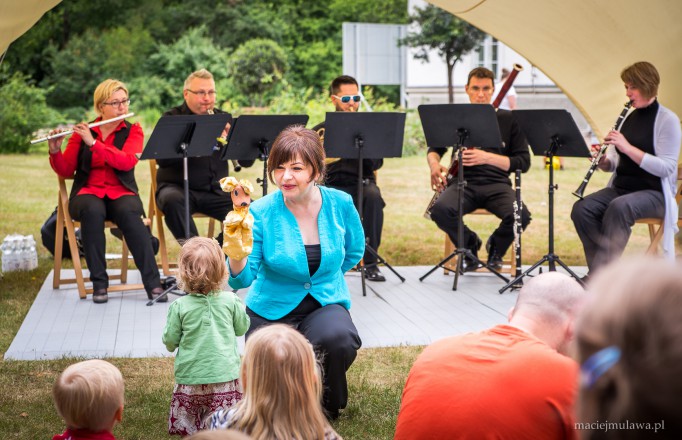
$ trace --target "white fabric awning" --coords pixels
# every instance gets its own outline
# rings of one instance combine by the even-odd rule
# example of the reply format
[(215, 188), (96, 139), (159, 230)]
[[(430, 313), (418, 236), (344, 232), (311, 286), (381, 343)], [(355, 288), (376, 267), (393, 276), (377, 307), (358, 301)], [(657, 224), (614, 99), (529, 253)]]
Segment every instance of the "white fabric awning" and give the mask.
[(582, 112), (600, 137), (613, 125), (626, 99), (620, 73), (623, 68), (637, 61), (648, 61), (655, 65), (661, 75), (660, 102), (682, 116), (682, 13), (682, 0), (655, 0), (651, 1), (633, 0), (427, 0), (432, 3), (467, 21), (501, 41), (522, 55), (554, 81)]
[(42, 16), (46, 12), (58, 4), (62, 0), (0, 0), (0, 56), (4, 53), (12, 42), (18, 38), (31, 28)]

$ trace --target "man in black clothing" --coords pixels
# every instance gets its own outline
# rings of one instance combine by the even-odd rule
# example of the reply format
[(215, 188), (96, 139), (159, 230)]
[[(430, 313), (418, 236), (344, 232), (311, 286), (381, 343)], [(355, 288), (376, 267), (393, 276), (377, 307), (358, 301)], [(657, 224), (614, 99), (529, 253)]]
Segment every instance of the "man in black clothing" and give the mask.
[[(385, 203), (376, 182), (375, 172), (383, 165), (383, 159), (363, 159), (363, 193), (362, 220), (364, 232), (370, 246), (377, 252), (380, 244), (383, 225), (383, 210)], [(357, 207), (358, 177), (358, 159), (333, 159), (328, 158), (325, 185), (349, 193)], [(336, 111), (349, 112), (357, 112), (362, 98), (357, 81), (352, 77), (344, 75), (333, 80), (330, 87), (330, 98), (335, 107)], [(365, 277), (371, 281), (385, 281), (385, 277), (378, 268), (376, 256), (367, 250), (363, 258), (365, 268)], [(324, 137), (324, 122), (312, 128)]]
[[(494, 152), (479, 148), (468, 148), (463, 153), (464, 177), (467, 183), (463, 191), (463, 216), (479, 208), (484, 208), (503, 220), (487, 241), (488, 258), (487, 263), (498, 271), (502, 266), (502, 257), (514, 240), (514, 213), (513, 206), (515, 195), (508, 175), (517, 169), (527, 172), (530, 166), (530, 155), (527, 142), (511, 112), (504, 110), (497, 110), (497, 118), (503, 143), (502, 149)], [(446, 152), (446, 148), (428, 148), (427, 159), (431, 172), (431, 183), (434, 190), (443, 191), (431, 211), (431, 217), (442, 230), (446, 232), (454, 244), (458, 246), (457, 236), (459, 222), (457, 185), (451, 185), (445, 189), (447, 168), (440, 164), (440, 160)], [(472, 104), (489, 104), (494, 90), (494, 73), (481, 66), (470, 71), (465, 89)], [(471, 230), (465, 224), (463, 232), (463, 243), (476, 257), (483, 241)], [(521, 226), (525, 229), (531, 220), (529, 211), (524, 204), (521, 216)], [(477, 265), (465, 257), (464, 270), (475, 270)]]
[[(230, 195), (221, 190), (219, 179), (228, 176), (228, 163), (219, 159), (222, 151), (215, 151), (212, 156), (188, 158), (189, 201), (190, 215), (199, 212), (216, 219), (222, 222), (229, 211), (233, 209)], [(167, 226), (177, 240), (185, 240), (185, 208), (183, 178), (183, 159), (158, 159), (158, 163), (156, 200), (159, 208), (164, 214)], [(216, 97), (215, 83), (212, 74), (204, 68), (190, 74), (184, 84), (184, 103), (165, 112), (163, 116), (174, 115), (203, 115), (223, 112), (219, 109), (214, 108)], [(196, 224), (190, 216), (190, 237), (198, 235)], [(224, 137), (229, 130), (229, 123), (223, 133)]]

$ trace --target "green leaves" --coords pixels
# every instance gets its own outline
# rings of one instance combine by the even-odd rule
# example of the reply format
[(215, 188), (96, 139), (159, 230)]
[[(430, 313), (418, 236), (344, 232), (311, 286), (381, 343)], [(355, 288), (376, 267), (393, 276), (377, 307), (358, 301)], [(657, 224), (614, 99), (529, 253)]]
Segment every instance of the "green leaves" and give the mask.
[(250, 97), (252, 106), (262, 106), (265, 102), (265, 97), (267, 93), (275, 89), (276, 84), (280, 83), (288, 67), (286, 53), (274, 40), (262, 39), (252, 39), (240, 46), (231, 56), (228, 66), (228, 73), (232, 79), (234, 84), (242, 94)]

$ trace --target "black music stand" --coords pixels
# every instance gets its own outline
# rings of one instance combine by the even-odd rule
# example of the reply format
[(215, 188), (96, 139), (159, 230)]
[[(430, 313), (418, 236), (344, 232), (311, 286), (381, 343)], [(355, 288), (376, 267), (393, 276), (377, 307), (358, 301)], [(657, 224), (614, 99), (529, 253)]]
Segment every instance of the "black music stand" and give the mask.
[[(189, 157), (203, 157), (212, 155), (215, 150), (216, 138), (220, 136), (226, 125), (232, 118), (228, 112), (210, 115), (184, 115), (164, 116), (157, 123), (148, 141), (140, 159), (183, 159), (183, 180), (185, 203), (185, 238), (188, 239), (190, 235), (189, 225), (190, 219), (188, 169), (187, 161)], [(156, 298), (149, 301), (146, 305), (151, 306), (169, 293), (184, 295), (184, 293), (176, 290), (177, 284), (173, 277), (168, 277), (164, 283), (165, 291)]]
[[(381, 159), (389, 157), (401, 157), (404, 135), (405, 113), (381, 112), (364, 113), (346, 112), (326, 112), (324, 146), (327, 158), (358, 159), (357, 201), (357, 209), (361, 220), (363, 216), (363, 159)], [(378, 262), (373, 265), (383, 264), (403, 282), (406, 280), (372, 247), (366, 244), (366, 250), (376, 257)], [(366, 296), (365, 267), (363, 262), (360, 267), (362, 290), (363, 296)]]
[(466, 185), (462, 160), (462, 152), (464, 148), (471, 147), (480, 148), (494, 152), (499, 152), (502, 142), (494, 108), (490, 105), (476, 104), (444, 104), (440, 105), (420, 105), (418, 108), (428, 147), (443, 148), (453, 146), (458, 161), (457, 184), (459, 221), (457, 239), (457, 249), (437, 264), (418, 280), (422, 281), (440, 267), (446, 269), (444, 265), (453, 258), (457, 257), (455, 276), (452, 290), (457, 290), (459, 276), (462, 272), (463, 258), (466, 257), (476, 262), (478, 266), (484, 267), (506, 282), (510, 281), (489, 265), (478, 259), (463, 241), (463, 192)]
[(230, 131), (227, 146), (223, 151), (221, 156), (221, 160), (237, 160), (242, 161), (258, 159), (263, 160), (263, 175), (257, 181), (262, 187), (262, 196), (267, 195), (267, 161), (272, 143), (280, 132), (291, 125), (300, 125), (305, 126), (308, 120), (308, 115), (242, 115), (236, 119)]
[(561, 156), (568, 157), (592, 157), (583, 137), (569, 112), (562, 109), (558, 110), (517, 110), (513, 111), (516, 118), (527, 138), (533, 152), (537, 156), (544, 156), (549, 159), (548, 212), (548, 253), (498, 292), (502, 293), (545, 262), (549, 262), (549, 271), (556, 271), (556, 263), (561, 266), (582, 285), (585, 285), (580, 279), (560, 258), (554, 251), (554, 192), (559, 188), (554, 183), (554, 171), (553, 162), (558, 150), (561, 150)]

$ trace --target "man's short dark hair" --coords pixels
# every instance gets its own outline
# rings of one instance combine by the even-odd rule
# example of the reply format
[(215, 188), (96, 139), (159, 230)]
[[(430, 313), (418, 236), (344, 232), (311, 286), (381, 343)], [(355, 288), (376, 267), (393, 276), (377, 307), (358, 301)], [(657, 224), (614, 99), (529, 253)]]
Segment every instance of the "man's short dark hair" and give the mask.
[(338, 94), (341, 86), (347, 84), (354, 85), (359, 87), (358, 82), (352, 77), (347, 75), (343, 75), (338, 77), (333, 80), (330, 86), (330, 95), (334, 95)]
[(494, 85), (495, 77), (494, 73), (490, 70), (484, 67), (477, 67), (470, 71), (467, 81), (467, 85), (469, 85), (471, 78), (474, 77), (481, 79), (487, 78), (491, 79)]

